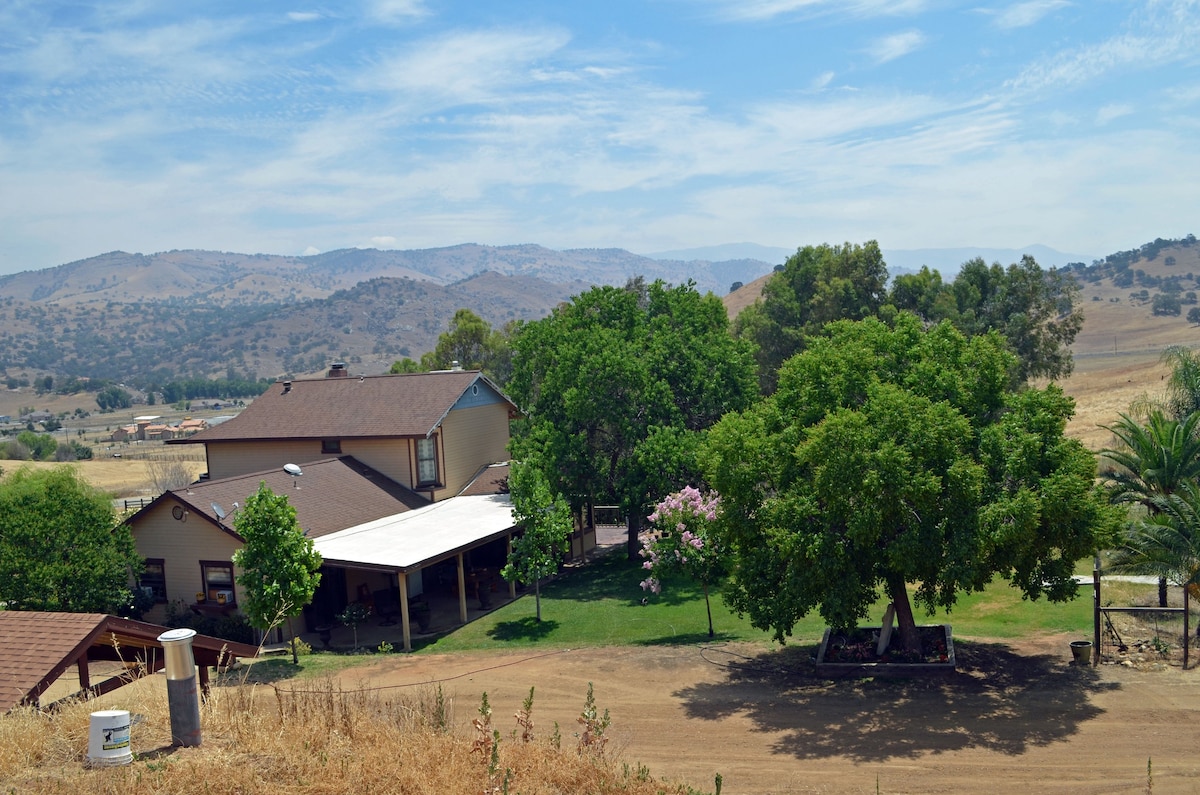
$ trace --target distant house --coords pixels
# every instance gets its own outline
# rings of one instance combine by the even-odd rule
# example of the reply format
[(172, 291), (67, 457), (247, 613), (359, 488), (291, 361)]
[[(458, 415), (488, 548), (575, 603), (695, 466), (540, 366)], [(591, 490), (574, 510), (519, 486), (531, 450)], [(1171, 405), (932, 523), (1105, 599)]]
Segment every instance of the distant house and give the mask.
[(262, 481), (296, 508), (298, 521), (325, 559), (321, 588), (304, 614), (309, 629), (328, 623), (349, 601), (371, 599), (380, 613), (391, 607), (402, 626), (405, 649), (410, 648), (409, 601), (430, 592), (457, 595), (461, 621), (467, 621), (466, 582), (471, 573), (486, 572), (493, 577), (504, 561), (514, 528), (507, 488), (509, 421), (518, 415), (517, 407), (480, 372), (459, 370), (412, 374), (352, 377), (336, 366), (326, 378), (279, 381), (236, 417), (170, 444), (204, 444), (209, 475), (196, 484), (166, 493), (128, 520), (148, 570), (140, 582), (161, 604), (181, 600), (199, 612), (233, 613), (242, 597), (230, 556), (243, 543), (233, 527), (237, 512)]

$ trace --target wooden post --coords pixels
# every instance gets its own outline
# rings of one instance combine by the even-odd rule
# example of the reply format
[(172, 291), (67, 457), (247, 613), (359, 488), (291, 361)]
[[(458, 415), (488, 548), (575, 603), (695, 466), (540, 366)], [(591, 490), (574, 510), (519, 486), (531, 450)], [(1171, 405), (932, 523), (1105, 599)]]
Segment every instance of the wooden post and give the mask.
[[(512, 553), (512, 532), (506, 534), (506, 560), (511, 559)], [(516, 580), (514, 579), (508, 582), (510, 600), (516, 600)]]
[(1189, 634), (1189, 586), (1185, 584), (1183, 591), (1183, 605), (1184, 609), (1183, 616), (1183, 669), (1187, 671), (1189, 660), (1190, 637)]
[(1093, 666), (1098, 666), (1100, 662), (1101, 634), (1101, 559), (1098, 553), (1094, 556), (1093, 579), (1093, 607), (1094, 633), (1092, 659)]
[(467, 610), (466, 585), (464, 561), (463, 553), (459, 552), (457, 556), (457, 569), (460, 617), (460, 622), (465, 625), (468, 619)]
[(400, 610), (403, 644), (403, 650), (406, 652), (412, 652), (411, 635), (411, 629), (409, 611), (409, 605), (407, 581), (407, 573), (402, 571), (398, 576), (399, 584)]

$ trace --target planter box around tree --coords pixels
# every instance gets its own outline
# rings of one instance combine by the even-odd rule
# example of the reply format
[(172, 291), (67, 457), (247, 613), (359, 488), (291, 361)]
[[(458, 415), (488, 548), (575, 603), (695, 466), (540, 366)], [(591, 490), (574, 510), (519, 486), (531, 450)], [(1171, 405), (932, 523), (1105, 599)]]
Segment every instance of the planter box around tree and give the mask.
[(957, 670), (950, 624), (918, 626), (925, 652), (923, 660), (912, 660), (902, 649), (898, 632), (893, 633), (890, 647), (879, 657), (875, 652), (881, 627), (859, 627), (848, 633), (826, 629), (819, 648), (816, 663), (816, 673), (821, 676), (835, 677), (844, 676), (898, 676), (909, 677), (947, 674)]

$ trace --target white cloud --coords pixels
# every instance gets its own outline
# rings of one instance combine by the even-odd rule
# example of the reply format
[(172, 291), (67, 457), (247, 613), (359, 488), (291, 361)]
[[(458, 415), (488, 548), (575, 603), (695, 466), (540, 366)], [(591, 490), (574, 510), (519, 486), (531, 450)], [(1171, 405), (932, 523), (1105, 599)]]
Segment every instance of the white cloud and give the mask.
[(852, 18), (863, 18), (909, 16), (923, 12), (930, 4), (929, 0), (701, 0), (709, 5), (715, 6), (719, 17), (734, 21), (763, 21), (786, 15), (802, 16), (837, 15)]
[(322, 18), (321, 14), (317, 12), (288, 12), (287, 17), (290, 21), (297, 22), (309, 22), (318, 20)]
[(814, 78), (810, 85), (813, 90), (820, 90), (826, 88), (835, 78), (835, 72), (831, 71), (827, 71)]
[(430, 14), (423, 0), (369, 0), (366, 7), (367, 14), (379, 22), (405, 22), (420, 18)]
[(879, 38), (872, 43), (868, 50), (874, 60), (880, 64), (888, 62), (905, 56), (923, 47), (927, 41), (927, 37), (921, 32), (917, 30), (908, 30)]
[(302, 253), (303, 256), (314, 256), (322, 253), (321, 250), (311, 245), (305, 247)]
[(1131, 105), (1125, 104), (1107, 104), (1098, 110), (1096, 116), (1096, 123), (1100, 125), (1104, 125), (1118, 118), (1130, 115), (1134, 113), (1134, 109)]
[(370, 238), (370, 243), (371, 247), (385, 249), (394, 247), (397, 242), (397, 238), (390, 235), (385, 235), (381, 236), (374, 236)]
[(1032, 0), (1012, 5), (996, 13), (993, 23), (996, 27), (1006, 30), (1010, 30), (1032, 26), (1055, 10), (1072, 4), (1067, 0)]

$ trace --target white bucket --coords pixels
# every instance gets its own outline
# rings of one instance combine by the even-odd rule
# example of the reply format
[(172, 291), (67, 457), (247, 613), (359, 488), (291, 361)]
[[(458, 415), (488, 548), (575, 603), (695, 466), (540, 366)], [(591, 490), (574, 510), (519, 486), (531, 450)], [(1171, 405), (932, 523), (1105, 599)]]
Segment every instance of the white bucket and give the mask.
[(113, 766), (129, 764), (133, 759), (130, 743), (130, 712), (123, 710), (105, 710), (91, 713), (89, 737), (88, 760), (92, 766)]

